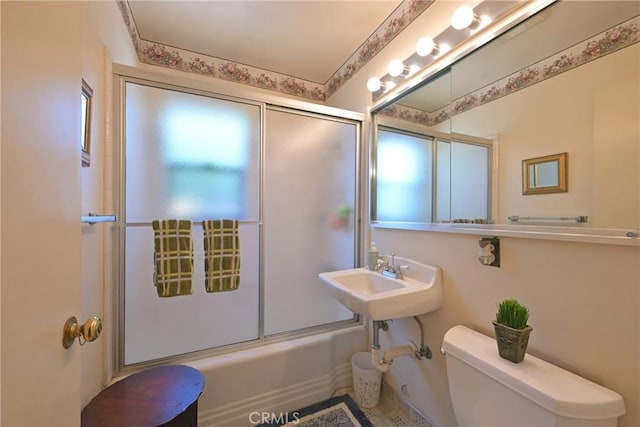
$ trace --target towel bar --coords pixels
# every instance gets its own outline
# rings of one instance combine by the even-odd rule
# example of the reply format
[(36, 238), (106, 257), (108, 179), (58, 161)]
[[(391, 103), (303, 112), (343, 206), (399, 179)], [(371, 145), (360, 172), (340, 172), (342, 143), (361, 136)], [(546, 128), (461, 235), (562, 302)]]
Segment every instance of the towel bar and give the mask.
[(533, 217), (513, 215), (508, 217), (510, 222), (517, 222), (521, 220), (528, 221), (573, 221), (577, 223), (587, 223), (588, 219), (587, 215), (581, 215), (570, 217), (560, 217), (562, 216), (554, 217)]
[[(147, 227), (152, 225), (152, 223), (150, 222), (126, 222), (125, 225), (127, 227)], [(262, 221), (256, 220), (239, 220), (238, 223), (240, 225), (263, 225)], [(192, 225), (196, 226), (198, 225), (202, 225), (202, 221), (194, 221), (196, 220), (192, 221)]]
[(102, 215), (89, 213), (88, 216), (82, 216), (81, 218), (81, 222), (83, 223), (87, 223), (91, 225), (101, 222), (115, 222), (117, 219), (116, 215)]

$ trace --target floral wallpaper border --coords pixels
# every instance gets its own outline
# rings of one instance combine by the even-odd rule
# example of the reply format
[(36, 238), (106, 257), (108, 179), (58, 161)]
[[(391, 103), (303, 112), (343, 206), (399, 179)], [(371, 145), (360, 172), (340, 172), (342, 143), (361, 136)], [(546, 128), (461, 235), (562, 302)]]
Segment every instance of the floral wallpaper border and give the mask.
[(337, 90), (436, 0), (404, 0), (396, 9), (368, 39), (324, 85), (286, 75), (256, 68), (214, 57), (199, 54), (186, 50), (147, 41), (141, 38), (134, 23), (128, 0), (116, 0), (140, 61), (149, 64), (207, 76), (274, 91), (316, 101), (323, 102)]
[(337, 91), (348, 80), (374, 57), (412, 22), (435, 2), (435, 0), (404, 0), (401, 4), (383, 23), (376, 31), (345, 63), (340, 69), (335, 72), (325, 85), (326, 96), (327, 98)]
[(548, 58), (520, 70), (502, 79), (456, 99), (452, 102), (450, 112), (447, 107), (432, 113), (422, 111), (396, 104), (388, 107), (380, 113), (385, 116), (392, 117), (428, 126), (433, 126), (452, 117), (500, 98), (605, 56), (618, 50), (636, 43), (640, 42), (640, 17), (635, 17), (613, 28), (575, 45)]

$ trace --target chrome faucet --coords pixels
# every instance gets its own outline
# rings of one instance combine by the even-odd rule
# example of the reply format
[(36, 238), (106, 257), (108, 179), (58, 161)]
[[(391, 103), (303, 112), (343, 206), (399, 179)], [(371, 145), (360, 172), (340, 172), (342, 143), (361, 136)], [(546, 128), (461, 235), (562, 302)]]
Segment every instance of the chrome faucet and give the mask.
[(382, 259), (378, 259), (375, 270), (386, 276), (398, 279), (403, 279), (402, 268), (408, 268), (408, 266), (396, 265), (395, 262), (395, 253), (391, 252), (391, 262), (390, 264)]

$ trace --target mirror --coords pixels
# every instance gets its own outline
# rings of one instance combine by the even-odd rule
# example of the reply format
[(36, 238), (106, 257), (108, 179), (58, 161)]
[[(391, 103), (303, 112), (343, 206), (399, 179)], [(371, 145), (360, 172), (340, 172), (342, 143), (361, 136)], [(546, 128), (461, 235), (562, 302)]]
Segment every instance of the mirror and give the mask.
[(542, 194), (568, 192), (567, 179), (567, 152), (558, 154), (522, 160), (522, 174), (523, 195)]
[[(554, 3), (448, 66), (440, 66), (444, 71), (428, 79), (389, 102), (374, 104), (373, 121), (403, 131), (460, 135), (492, 142), (488, 221), (497, 224), (509, 224), (509, 217), (588, 218), (588, 222), (572, 221), (566, 225), (600, 228), (640, 229), (640, 131), (637, 120), (640, 115), (640, 43), (640, 2), (612, 1), (575, 2), (562, 1)], [(543, 160), (549, 153), (559, 153), (565, 157)], [(455, 216), (445, 219), (435, 216), (435, 222), (454, 222)], [(551, 168), (553, 179), (544, 182), (546, 170)], [(535, 185), (528, 174), (529, 170), (538, 178)], [(372, 223), (378, 221), (372, 208)], [(455, 202), (453, 194), (449, 203), (453, 206)], [(529, 184), (522, 185), (525, 178), (529, 179)], [(467, 180), (476, 179), (472, 173)]]
[(82, 78), (81, 99), (81, 155), (82, 153), (81, 162), (81, 167), (90, 167), (90, 146), (92, 99), (93, 95), (93, 91), (86, 81)]

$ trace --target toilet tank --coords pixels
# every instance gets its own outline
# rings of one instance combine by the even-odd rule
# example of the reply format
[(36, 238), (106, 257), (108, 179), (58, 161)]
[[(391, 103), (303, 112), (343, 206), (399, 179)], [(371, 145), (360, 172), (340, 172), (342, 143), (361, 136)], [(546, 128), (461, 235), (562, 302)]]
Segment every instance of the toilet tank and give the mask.
[(495, 340), (463, 326), (454, 326), (445, 335), (441, 349), (445, 352), (450, 394), (458, 426), (517, 427), (523, 426), (602, 427), (616, 426), (618, 417), (625, 413), (624, 402), (619, 394), (549, 363), (528, 354), (522, 362), (516, 364), (499, 357)]

